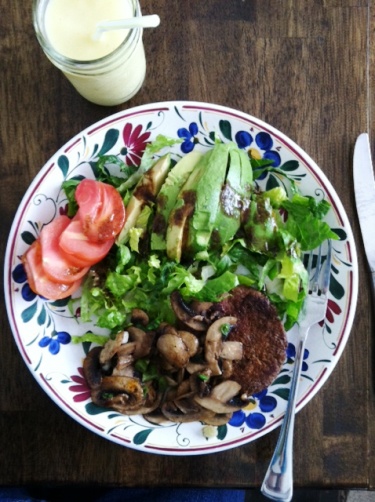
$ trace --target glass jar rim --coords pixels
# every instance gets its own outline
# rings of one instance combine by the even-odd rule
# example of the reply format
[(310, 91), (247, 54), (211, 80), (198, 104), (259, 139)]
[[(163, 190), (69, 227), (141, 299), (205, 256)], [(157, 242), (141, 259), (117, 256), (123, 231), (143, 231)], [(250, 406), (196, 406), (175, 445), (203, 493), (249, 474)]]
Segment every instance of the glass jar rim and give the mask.
[[(68, 57), (55, 50), (45, 34), (45, 29), (44, 25), (40, 23), (39, 10), (43, 3), (45, 4), (50, 0), (33, 0), (33, 23), (37, 38), (44, 51), (56, 63), (65, 67), (69, 67), (82, 70), (105, 67), (109, 63), (114, 63), (116, 59), (121, 57), (124, 47), (130, 46), (133, 41), (138, 38), (137, 35), (142, 35), (143, 29), (141, 28), (133, 28), (129, 30), (126, 36), (119, 46), (109, 53), (99, 58), (90, 60), (81, 60)], [(133, 2), (134, 10), (134, 17), (141, 17), (141, 12), (139, 2), (138, 0), (129, 0)], [(43, 19), (45, 13), (43, 11)]]

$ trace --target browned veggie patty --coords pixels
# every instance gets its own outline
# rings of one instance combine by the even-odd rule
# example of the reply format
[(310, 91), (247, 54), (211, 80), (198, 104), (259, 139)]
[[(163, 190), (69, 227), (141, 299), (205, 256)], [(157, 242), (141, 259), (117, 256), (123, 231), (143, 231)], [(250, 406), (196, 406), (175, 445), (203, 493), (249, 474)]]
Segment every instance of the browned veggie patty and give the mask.
[(244, 391), (250, 395), (259, 392), (271, 384), (279, 372), (282, 365), (285, 360), (287, 341), (285, 331), (274, 306), (270, 303), (266, 296), (256, 290), (242, 286), (233, 289), (225, 300), (213, 306), (212, 310), (217, 309), (223, 316), (233, 316), (237, 317), (237, 323), (229, 333), (228, 341), (242, 341), (244, 354), (241, 360), (235, 362), (231, 378), (239, 383)]

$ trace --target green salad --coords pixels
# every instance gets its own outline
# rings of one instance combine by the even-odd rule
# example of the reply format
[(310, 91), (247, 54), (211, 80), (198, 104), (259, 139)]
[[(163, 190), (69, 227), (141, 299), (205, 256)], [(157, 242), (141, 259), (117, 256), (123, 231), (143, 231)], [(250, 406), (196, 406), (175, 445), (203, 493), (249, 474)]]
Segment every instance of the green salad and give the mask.
[[(115, 186), (123, 199), (126, 209), (126, 222), (112, 249), (106, 258), (91, 270), (83, 284), (81, 298), (71, 301), (80, 303), (80, 317), (83, 322), (93, 321), (98, 327), (107, 328), (114, 334), (130, 325), (131, 312), (134, 308), (143, 309), (150, 317), (149, 329), (163, 322), (173, 323), (175, 318), (170, 302), (170, 294), (177, 289), (184, 299), (216, 302), (238, 285), (245, 285), (263, 292), (275, 306), (287, 331), (297, 320), (307, 292), (308, 277), (303, 261), (304, 252), (314, 249), (327, 239), (339, 239), (324, 220), (331, 205), (325, 200), (318, 201), (312, 197), (302, 195), (293, 180), (288, 180), (285, 173), (273, 168), (269, 160), (254, 160), (234, 143), (216, 142), (213, 147), (204, 153), (194, 151), (175, 161), (169, 151), (179, 140), (159, 136), (146, 147), (139, 167), (129, 167), (118, 157), (109, 155), (101, 157), (91, 165), (97, 179)], [(266, 172), (275, 172), (285, 177), (289, 189), (279, 186), (263, 192), (259, 187), (258, 179)], [(73, 193), (79, 181), (73, 179), (65, 182), (63, 186), (69, 201), (69, 213), (73, 216), (77, 209)], [(80, 341), (100, 341), (96, 334), (88, 333), (80, 337)]]

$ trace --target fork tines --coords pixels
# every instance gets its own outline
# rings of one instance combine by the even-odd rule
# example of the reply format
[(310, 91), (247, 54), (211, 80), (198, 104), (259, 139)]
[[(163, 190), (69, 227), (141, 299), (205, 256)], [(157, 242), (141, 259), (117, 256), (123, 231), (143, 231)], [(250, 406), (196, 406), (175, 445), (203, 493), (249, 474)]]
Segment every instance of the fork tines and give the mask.
[(328, 291), (330, 280), (332, 245), (330, 240), (327, 240), (327, 254), (322, 254), (323, 243), (317, 249), (317, 254), (313, 251), (309, 252), (306, 270), (307, 269), (309, 280), (309, 294), (313, 293), (321, 295), (326, 295)]

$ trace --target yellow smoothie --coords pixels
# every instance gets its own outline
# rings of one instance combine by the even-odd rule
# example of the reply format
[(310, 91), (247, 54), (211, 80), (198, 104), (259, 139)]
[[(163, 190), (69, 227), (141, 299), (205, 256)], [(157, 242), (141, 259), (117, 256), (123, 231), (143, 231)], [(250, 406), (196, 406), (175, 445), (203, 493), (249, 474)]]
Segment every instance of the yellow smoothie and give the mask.
[(66, 57), (77, 60), (86, 61), (101, 58), (116, 49), (126, 37), (128, 30), (116, 30), (103, 33), (98, 41), (93, 38), (97, 23), (106, 20), (118, 20), (134, 17), (132, 5), (128, 0), (50, 0), (46, 8), (45, 19), (46, 34), (51, 44), (55, 50)]
[[(130, 18), (140, 14), (139, 4), (136, 0), (48, 0), (44, 11), (43, 26), (44, 41), (40, 41), (48, 58), (60, 69), (82, 96), (97, 104), (111, 106), (119, 104), (128, 100), (138, 92), (144, 80), (146, 71), (146, 63), (142, 37), (143, 29), (123, 30), (116, 30), (104, 32), (97, 41), (94, 37), (97, 22), (108, 21)], [(41, 23), (41, 16), (36, 15), (39, 30)]]

